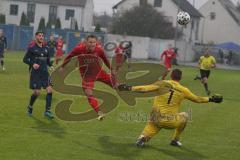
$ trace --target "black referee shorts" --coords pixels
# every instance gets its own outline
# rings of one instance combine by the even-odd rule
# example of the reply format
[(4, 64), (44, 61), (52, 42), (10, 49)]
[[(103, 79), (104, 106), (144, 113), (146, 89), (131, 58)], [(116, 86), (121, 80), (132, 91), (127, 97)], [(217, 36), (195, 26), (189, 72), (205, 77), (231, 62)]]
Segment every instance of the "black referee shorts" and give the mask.
[(206, 70), (200, 69), (200, 73), (202, 80), (204, 78), (208, 78), (210, 75), (210, 70)]

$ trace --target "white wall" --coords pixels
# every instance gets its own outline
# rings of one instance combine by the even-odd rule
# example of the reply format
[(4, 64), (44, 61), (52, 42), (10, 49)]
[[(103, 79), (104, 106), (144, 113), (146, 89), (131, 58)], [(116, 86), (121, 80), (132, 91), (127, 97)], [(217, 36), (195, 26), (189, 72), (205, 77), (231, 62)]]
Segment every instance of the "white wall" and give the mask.
[[(169, 43), (170, 44), (174, 45), (174, 40), (170, 40), (154, 39), (150, 39), (149, 48), (149, 58), (154, 59), (160, 59), (160, 57), (164, 50), (167, 49)], [(193, 52), (191, 44), (190, 44), (186, 41), (185, 41), (181, 40), (183, 41), (178, 41), (176, 42), (176, 46), (178, 49), (178, 58), (177, 56), (178, 61), (183, 62), (189, 62), (193, 61), (194, 57), (194, 52)]]
[[(133, 46), (132, 53), (132, 58), (141, 59), (148, 59), (148, 54), (149, 44), (150, 38), (143, 37), (127, 36), (115, 35), (111, 34), (107, 34), (106, 38), (107, 40), (107, 42), (115, 42), (116, 44), (120, 44), (118, 43), (125, 40), (130, 41), (131, 41)], [(113, 52), (109, 52), (106, 54), (111, 55), (113, 54)]]
[[(218, 44), (219, 43), (227, 42), (232, 41), (236, 43), (240, 44), (240, 27), (229, 14), (227, 10), (223, 7), (219, 1), (215, 0), (215, 5), (212, 5), (213, 0), (210, 0), (200, 8), (200, 12), (204, 15), (205, 19), (201, 20), (200, 38), (202, 39), (203, 36), (203, 42), (206, 43), (213, 42)], [(216, 19), (214, 20), (210, 20), (210, 12), (215, 12), (216, 14)]]
[(160, 59), (160, 57), (164, 50), (167, 48), (168, 44), (170, 44), (174, 45), (174, 41), (172, 40), (168, 40), (154, 39), (150, 39), (149, 48), (149, 58), (152, 59)]
[(93, 24), (93, 18), (94, 12), (93, 7), (94, 9), (93, 0), (87, 0), (86, 5), (83, 11), (84, 11), (83, 17), (83, 21), (82, 21), (83, 23), (84, 31), (91, 31), (91, 28)]
[[(167, 47), (168, 44), (174, 44), (174, 40), (151, 39), (146, 37), (124, 36), (108, 34), (106, 36), (106, 41), (109, 42), (114, 42), (118, 44), (120, 42), (124, 40), (132, 41), (133, 47), (132, 58), (137, 59), (160, 59), (160, 56)], [(189, 62), (193, 61), (194, 57), (194, 52), (193, 52), (191, 44), (185, 41), (177, 41), (176, 45), (178, 49), (179, 47), (178, 54), (178, 60), (184, 62)], [(111, 56), (115, 53), (113, 52), (107, 52), (108, 55)]]
[(187, 41), (181, 40), (182, 41), (178, 41), (176, 42), (176, 46), (179, 50), (178, 51), (178, 55), (177, 59), (181, 62), (193, 62), (195, 54), (194, 50), (193, 52), (193, 48), (192, 44)]

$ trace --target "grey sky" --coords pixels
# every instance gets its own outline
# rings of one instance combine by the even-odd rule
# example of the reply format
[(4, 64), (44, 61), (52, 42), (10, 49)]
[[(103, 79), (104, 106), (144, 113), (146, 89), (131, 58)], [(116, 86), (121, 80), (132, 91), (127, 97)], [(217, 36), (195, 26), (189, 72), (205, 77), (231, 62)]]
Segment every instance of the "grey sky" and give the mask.
[[(116, 4), (120, 1), (122, 0), (94, 0), (94, 9), (96, 13), (101, 14), (105, 12), (105, 11), (109, 14), (113, 13), (112, 12), (112, 6)], [(196, 8), (198, 8), (206, 2), (208, 0), (195, 0), (195, 4)], [(193, 3), (194, 0), (187, 0), (191, 3)], [(231, 0), (236, 3), (236, 2), (240, 0)]]
[(94, 0), (94, 9), (96, 13), (100, 14), (105, 12), (105, 11), (109, 14), (113, 13), (112, 12), (112, 6), (113, 6), (119, 2), (121, 0)]

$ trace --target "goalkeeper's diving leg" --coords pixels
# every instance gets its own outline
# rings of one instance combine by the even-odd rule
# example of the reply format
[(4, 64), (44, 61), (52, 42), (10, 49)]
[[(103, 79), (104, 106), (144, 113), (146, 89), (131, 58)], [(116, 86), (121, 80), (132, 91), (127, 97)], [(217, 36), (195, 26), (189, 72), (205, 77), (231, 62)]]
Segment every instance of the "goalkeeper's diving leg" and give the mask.
[(179, 124), (178, 124), (177, 128), (176, 128), (171, 142), (170, 145), (180, 147), (182, 145), (179, 140), (180, 138), (181, 133), (183, 132), (187, 124), (188, 120), (188, 114), (185, 112), (181, 112), (183, 113), (179, 113), (177, 117), (178, 117)]
[(144, 147), (145, 143), (147, 142), (155, 135), (161, 130), (161, 127), (156, 124), (157, 123), (152, 122), (148, 122), (145, 127), (142, 133), (137, 140), (136, 145), (139, 147)]

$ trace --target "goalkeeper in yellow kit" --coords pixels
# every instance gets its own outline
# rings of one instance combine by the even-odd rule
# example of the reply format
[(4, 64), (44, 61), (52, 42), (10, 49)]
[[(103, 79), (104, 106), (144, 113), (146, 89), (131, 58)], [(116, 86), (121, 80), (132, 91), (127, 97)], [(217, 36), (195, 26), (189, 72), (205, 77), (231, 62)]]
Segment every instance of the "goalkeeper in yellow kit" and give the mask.
[[(150, 92), (154, 91), (160, 94), (155, 97), (152, 110), (150, 114), (150, 118), (144, 129), (142, 133), (137, 140), (136, 144), (141, 147), (162, 129), (175, 129), (175, 132), (172, 138), (171, 145), (176, 146), (181, 146), (181, 143), (179, 142), (180, 136), (186, 126), (188, 119), (188, 114), (185, 112), (179, 113), (179, 109), (182, 101), (186, 99), (190, 100), (196, 103), (204, 103), (213, 102), (218, 103), (222, 102), (223, 98), (219, 95), (215, 95), (210, 98), (208, 97), (201, 97), (194, 94), (187, 88), (181, 85), (179, 82), (182, 76), (182, 72), (178, 69), (174, 69), (171, 74), (171, 80), (158, 81), (152, 85), (140, 86), (129, 86), (125, 84), (120, 85), (119, 88), (120, 91), (131, 91)], [(167, 92), (163, 91), (167, 89)]]

